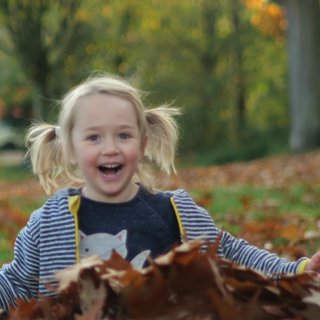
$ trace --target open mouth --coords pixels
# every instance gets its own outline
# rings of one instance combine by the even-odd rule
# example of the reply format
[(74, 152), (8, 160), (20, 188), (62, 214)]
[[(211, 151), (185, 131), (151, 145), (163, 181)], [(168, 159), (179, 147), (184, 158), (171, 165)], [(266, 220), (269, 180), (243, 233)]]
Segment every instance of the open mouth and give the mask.
[(98, 166), (99, 171), (106, 175), (109, 174), (116, 174), (121, 170), (123, 166), (119, 164), (114, 164), (110, 165), (102, 165)]

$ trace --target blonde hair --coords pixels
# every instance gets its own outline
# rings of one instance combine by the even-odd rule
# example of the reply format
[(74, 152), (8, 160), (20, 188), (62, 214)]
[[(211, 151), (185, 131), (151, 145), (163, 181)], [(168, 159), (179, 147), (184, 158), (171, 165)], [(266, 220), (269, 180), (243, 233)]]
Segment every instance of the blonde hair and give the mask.
[(179, 109), (165, 105), (154, 108), (146, 109), (142, 101), (142, 93), (124, 80), (113, 76), (105, 75), (96, 75), (86, 80), (70, 90), (61, 101), (61, 107), (57, 125), (42, 123), (33, 124), (28, 131), (26, 137), (27, 153), (30, 157), (33, 173), (38, 176), (41, 185), (47, 194), (51, 194), (58, 187), (83, 183), (83, 178), (77, 167), (69, 162), (72, 145), (71, 136), (74, 125), (74, 120), (77, 107), (83, 98), (95, 94), (107, 94), (119, 97), (131, 102), (136, 111), (141, 140), (148, 137), (144, 160), (139, 164), (136, 174), (136, 179), (148, 189), (153, 190), (153, 179), (150, 172), (153, 163), (166, 173), (175, 172), (174, 160), (178, 138), (178, 128), (174, 116), (181, 114)]

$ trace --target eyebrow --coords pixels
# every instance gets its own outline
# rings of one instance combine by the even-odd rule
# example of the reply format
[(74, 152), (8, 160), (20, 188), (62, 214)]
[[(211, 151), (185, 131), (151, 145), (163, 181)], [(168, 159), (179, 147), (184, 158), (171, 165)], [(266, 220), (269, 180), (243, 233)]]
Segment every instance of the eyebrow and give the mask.
[[(117, 125), (116, 128), (119, 129), (135, 129), (136, 126), (128, 124), (120, 124), (122, 125)], [(86, 131), (94, 130), (98, 130), (105, 127), (103, 126), (105, 125), (99, 125), (97, 126), (93, 126), (85, 128)], [(137, 127), (139, 130), (138, 126)]]

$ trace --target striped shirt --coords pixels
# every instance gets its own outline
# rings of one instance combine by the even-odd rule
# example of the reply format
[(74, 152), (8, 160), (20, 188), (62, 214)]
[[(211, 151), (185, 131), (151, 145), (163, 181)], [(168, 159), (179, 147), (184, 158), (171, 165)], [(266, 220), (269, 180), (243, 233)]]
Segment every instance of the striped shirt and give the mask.
[[(19, 299), (30, 300), (44, 295), (49, 296), (54, 295), (53, 291), (48, 289), (48, 284), (55, 285), (54, 274), (77, 262), (79, 258), (79, 248), (77, 211), (80, 202), (79, 190), (74, 188), (67, 188), (59, 191), (53, 196), (47, 200), (45, 204), (31, 215), (27, 224), (20, 232), (16, 240), (14, 252), (14, 260), (10, 263), (4, 265), (0, 271), (0, 308), (6, 310)], [(218, 239), (219, 235), (222, 235), (219, 243), (218, 254), (231, 261), (268, 274), (294, 274), (298, 272), (299, 265), (307, 258), (302, 258), (295, 262), (291, 262), (267, 251), (248, 244), (245, 240), (236, 238), (226, 232), (219, 230), (206, 210), (195, 203), (186, 191), (179, 189), (174, 191), (164, 191), (171, 195), (171, 202), (178, 221), (182, 241), (203, 238), (213, 242)]]

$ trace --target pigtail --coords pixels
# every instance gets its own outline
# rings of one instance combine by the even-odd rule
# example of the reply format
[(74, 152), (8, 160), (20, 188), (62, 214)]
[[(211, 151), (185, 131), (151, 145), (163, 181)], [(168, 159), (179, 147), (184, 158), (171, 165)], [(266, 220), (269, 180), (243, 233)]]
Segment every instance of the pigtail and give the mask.
[(42, 123), (33, 125), (28, 131), (26, 137), (26, 142), (27, 151), (26, 156), (29, 157), (31, 162), (33, 173), (38, 176), (40, 184), (48, 195), (52, 193), (55, 188), (58, 187), (58, 178), (64, 171), (62, 149), (59, 137), (59, 128), (49, 124)]
[(155, 108), (146, 110), (145, 113), (147, 124), (147, 132), (148, 140), (145, 155), (148, 160), (156, 163), (161, 170), (169, 174), (171, 171), (175, 172), (175, 164), (174, 166), (176, 148), (178, 139), (178, 127), (176, 122), (174, 116), (180, 115), (179, 109), (165, 105)]

